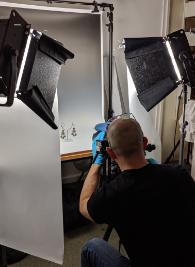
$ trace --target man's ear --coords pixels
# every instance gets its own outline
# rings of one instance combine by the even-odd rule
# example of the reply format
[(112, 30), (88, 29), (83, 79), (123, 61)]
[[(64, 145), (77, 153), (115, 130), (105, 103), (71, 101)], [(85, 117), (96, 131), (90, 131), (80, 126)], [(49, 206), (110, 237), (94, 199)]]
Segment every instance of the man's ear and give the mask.
[(112, 160), (115, 160), (116, 158), (116, 156), (114, 152), (110, 147), (106, 147), (106, 150)]
[(147, 137), (143, 137), (143, 143), (144, 151), (146, 149), (148, 142), (148, 141)]

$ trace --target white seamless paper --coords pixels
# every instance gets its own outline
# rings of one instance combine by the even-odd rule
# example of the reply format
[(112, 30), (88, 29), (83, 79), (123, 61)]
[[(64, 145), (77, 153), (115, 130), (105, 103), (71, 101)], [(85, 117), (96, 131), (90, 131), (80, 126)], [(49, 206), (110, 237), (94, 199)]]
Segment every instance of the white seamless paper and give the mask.
[[(63, 260), (64, 244), (63, 227), (62, 204), (59, 131), (51, 128), (27, 107), (23, 103), (16, 99), (14, 105), (10, 108), (0, 108), (0, 215), (0, 244), (61, 264)], [(53, 38), (62, 42), (64, 46), (75, 54), (75, 59), (67, 61), (62, 70), (58, 86), (59, 111), (61, 123), (71, 127), (73, 122), (77, 132), (76, 136), (70, 135), (74, 142), (61, 142), (61, 153), (65, 153), (89, 149), (91, 145), (91, 137), (94, 131), (94, 125), (102, 120), (102, 103), (101, 36), (101, 15), (68, 13), (34, 10), (17, 8), (16, 10), (22, 15), (27, 22), (32, 24), (32, 28), (42, 31)], [(0, 7), (0, 18), (8, 18), (12, 8)], [(57, 115), (58, 106), (56, 101), (54, 107)]]
[[(54, 130), (43, 121), (19, 100), (16, 99), (14, 104), (11, 108), (3, 107), (0, 108), (0, 196), (0, 244), (61, 264), (63, 261), (64, 245), (63, 228), (62, 203), (61, 173), (60, 170), (60, 152), (58, 130)], [(54, 108), (57, 109), (57, 101)]]

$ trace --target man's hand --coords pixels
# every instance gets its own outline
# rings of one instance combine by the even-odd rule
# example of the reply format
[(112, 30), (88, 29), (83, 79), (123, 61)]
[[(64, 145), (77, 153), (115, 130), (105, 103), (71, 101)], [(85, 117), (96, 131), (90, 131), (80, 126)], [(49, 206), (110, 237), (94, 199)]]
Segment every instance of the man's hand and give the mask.
[[(104, 131), (101, 131), (101, 132), (97, 132), (97, 134), (95, 134), (95, 137), (93, 138), (93, 142), (92, 142), (92, 153), (93, 153), (93, 161), (95, 159), (95, 161), (93, 162), (94, 164), (102, 165), (105, 159), (105, 156), (100, 153), (97, 155), (97, 152), (96, 152), (96, 141), (102, 141), (105, 140), (106, 134)], [(98, 156), (96, 157), (96, 155)], [(95, 157), (96, 157), (96, 160)]]

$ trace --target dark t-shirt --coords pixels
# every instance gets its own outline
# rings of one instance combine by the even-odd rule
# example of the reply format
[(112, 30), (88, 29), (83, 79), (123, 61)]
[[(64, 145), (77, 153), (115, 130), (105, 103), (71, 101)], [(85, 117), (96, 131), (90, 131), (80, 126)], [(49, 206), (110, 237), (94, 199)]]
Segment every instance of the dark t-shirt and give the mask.
[(88, 211), (93, 220), (97, 223), (106, 223), (112, 225), (118, 233), (131, 261), (133, 266), (137, 266), (144, 267), (148, 266), (153, 267), (166, 266), (177, 267), (195, 267), (195, 183), (185, 170), (177, 168), (173, 168), (162, 165), (155, 165), (149, 164), (140, 169), (124, 171), (111, 182), (105, 184), (94, 193), (88, 202)]

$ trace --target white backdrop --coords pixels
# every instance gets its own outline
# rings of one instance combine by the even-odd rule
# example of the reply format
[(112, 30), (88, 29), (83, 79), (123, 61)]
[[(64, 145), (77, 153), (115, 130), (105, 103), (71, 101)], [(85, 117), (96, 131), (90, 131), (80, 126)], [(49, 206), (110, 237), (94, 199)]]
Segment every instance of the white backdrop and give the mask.
[[(19, 100), (15, 100), (14, 105), (10, 108), (0, 108), (0, 146), (1, 150), (0, 157), (0, 244), (23, 251), (36, 256), (61, 264), (63, 260), (64, 245), (63, 230), (62, 201), (59, 131), (51, 128)], [(75, 53), (75, 60), (72, 64), (70, 60), (63, 67), (58, 89), (61, 115), (61, 121), (68, 124), (74, 121), (77, 132), (77, 144), (84, 145), (80, 140), (91, 134), (96, 119), (98, 123), (102, 113), (101, 80), (101, 64), (96, 62), (101, 60), (100, 15), (85, 14), (85, 11), (76, 10), (78, 14), (71, 10), (53, 11), (45, 10), (39, 11), (39, 8), (27, 9), (17, 4), (17, 11), (35, 28), (62, 42), (66, 48)], [(8, 18), (11, 10), (9, 7), (1, 7), (2, 2), (0, 2), (0, 18)], [(70, 149), (74, 146), (68, 143), (61, 148), (67, 153), (69, 144)], [(57, 96), (54, 107), (56, 117), (58, 117)], [(84, 79), (86, 65), (90, 71), (90, 75)], [(91, 50), (87, 48), (90, 41), (94, 43)], [(83, 109), (77, 105), (79, 103), (89, 109)], [(89, 133), (85, 125), (92, 128)], [(71, 95), (75, 88), (78, 93)], [(86, 39), (86, 35), (90, 35), (90, 40)], [(84, 55), (78, 52), (79, 50), (84, 51)], [(86, 122), (82, 129), (82, 121)], [(91, 17), (90, 24), (87, 16)], [(90, 140), (87, 145), (92, 145)], [(79, 147), (74, 148), (77, 152)], [(68, 75), (64, 77), (67, 70)], [(91, 115), (94, 120), (89, 119)], [(71, 26), (74, 31), (71, 33)], [(88, 57), (92, 61), (87, 61)], [(86, 90), (84, 94), (82, 89)], [(86, 54), (90, 50), (89, 55)]]
[(65, 154), (75, 152), (87, 150), (91, 150), (91, 142), (95, 124), (99, 123), (103, 121), (103, 88), (102, 84), (103, 80), (102, 73), (102, 49), (101, 26), (101, 15), (96, 15), (91, 13), (89, 14), (66, 14), (66, 21), (64, 20), (62, 24), (53, 23), (53, 32), (55, 29), (55, 36), (65, 33), (62, 39), (68, 48), (75, 54), (75, 58), (69, 63), (61, 74), (58, 88), (59, 104), (60, 134), (63, 128), (64, 130), (65, 136), (60, 143), (61, 154)]
[[(62, 263), (64, 250), (63, 231), (62, 202), (60, 162), (59, 156), (60, 152), (58, 131), (52, 129), (19, 100), (15, 100), (14, 105), (10, 108), (0, 107), (0, 147), (1, 151), (0, 156), (0, 244), (23, 251), (33, 255), (53, 261), (57, 263)], [(57, 102), (54, 107), (57, 108)]]

